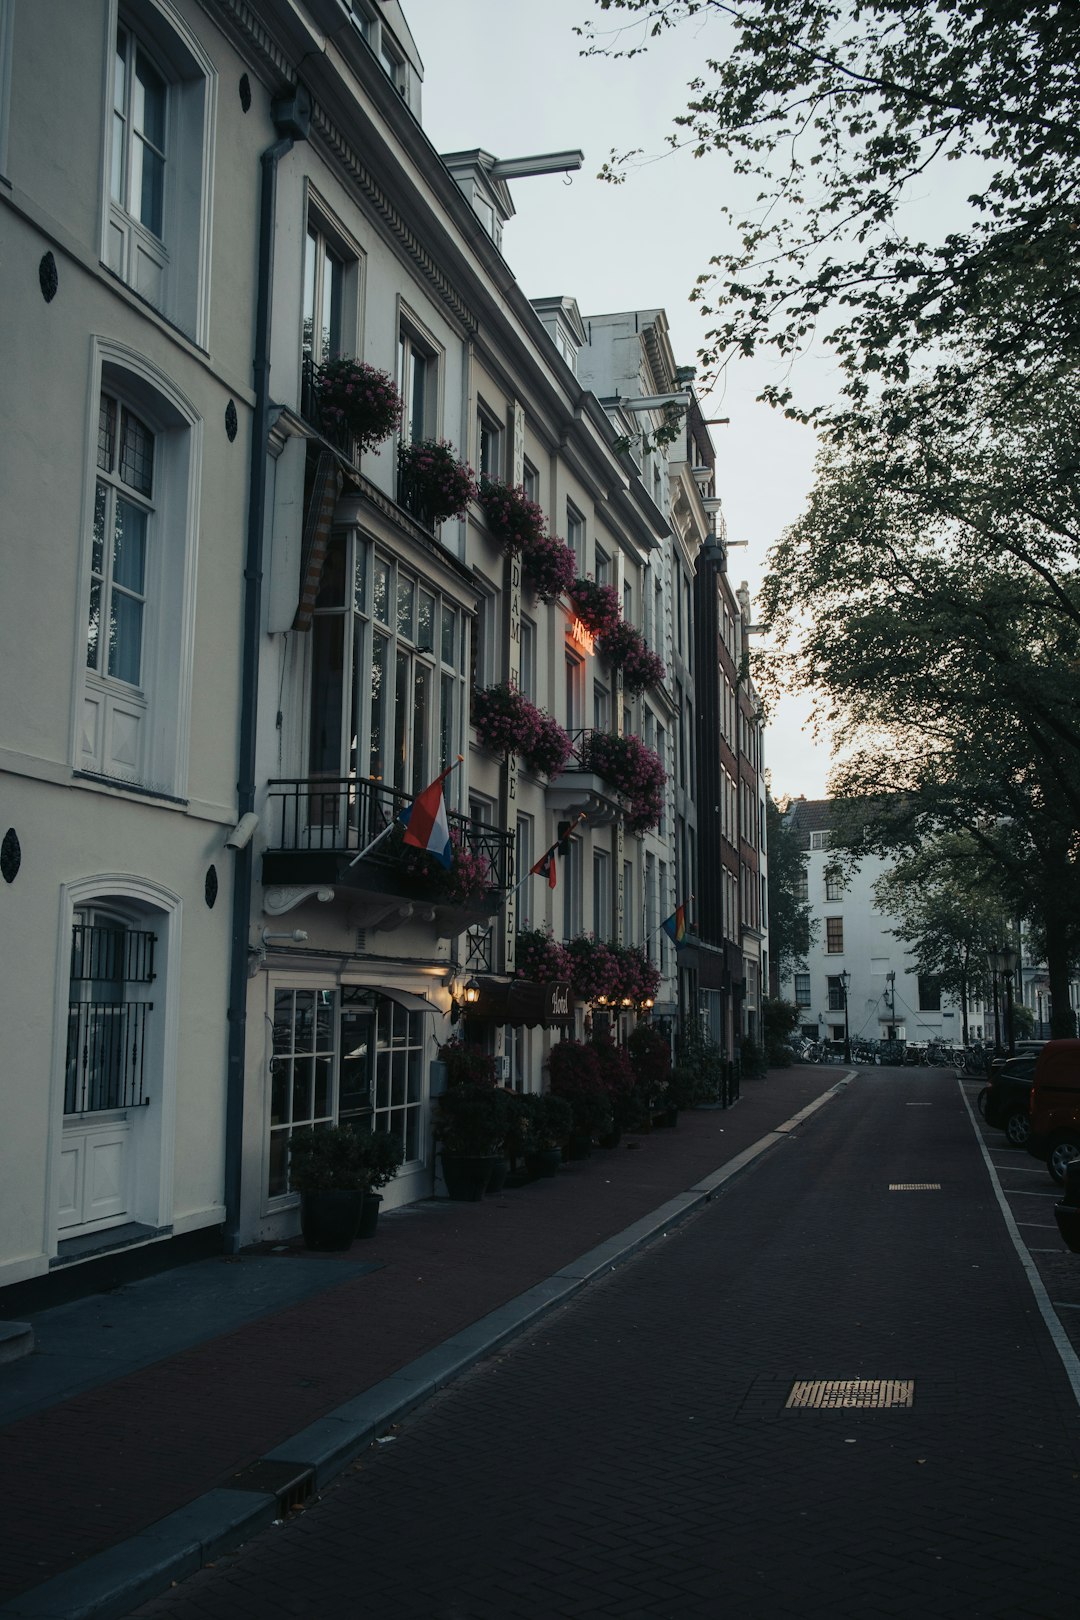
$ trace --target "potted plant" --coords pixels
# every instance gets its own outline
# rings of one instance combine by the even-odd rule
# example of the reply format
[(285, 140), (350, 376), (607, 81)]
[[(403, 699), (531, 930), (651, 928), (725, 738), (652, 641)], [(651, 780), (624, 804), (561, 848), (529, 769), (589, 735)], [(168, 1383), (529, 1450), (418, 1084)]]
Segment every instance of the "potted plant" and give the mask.
[(625, 1049), (616, 1045), (607, 1034), (597, 1034), (589, 1041), (600, 1077), (612, 1107), (613, 1125), (610, 1135), (599, 1138), (602, 1147), (616, 1147), (623, 1131), (629, 1129), (636, 1123), (640, 1109), (634, 1073)]
[(289, 1142), (289, 1180), (291, 1189), (301, 1194), (301, 1229), (307, 1248), (320, 1251), (335, 1251), (349, 1248), (357, 1232), (367, 1183), (358, 1134), (349, 1126), (326, 1125), (315, 1130), (307, 1129), (294, 1132)]
[(404, 1144), (398, 1135), (385, 1131), (359, 1132), (360, 1159), (365, 1179), (363, 1202), (357, 1234), (357, 1238), (373, 1238), (376, 1234), (378, 1219), (382, 1201), (381, 1190), (393, 1180), (404, 1159)]
[(525, 1159), (527, 1168), (532, 1175), (554, 1177), (562, 1160), (562, 1146), (570, 1136), (573, 1120), (571, 1107), (565, 1100), (550, 1093), (527, 1095), (523, 1097), (525, 1138)]
[(515, 943), (515, 973), (517, 977), (540, 983), (569, 980), (571, 972), (570, 961), (564, 946), (554, 938), (549, 925), (534, 929), (524, 928), (517, 931)]
[(589, 1157), (594, 1140), (609, 1137), (614, 1127), (612, 1103), (604, 1082), (595, 1050), (590, 1044), (563, 1039), (552, 1047), (548, 1060), (551, 1094), (568, 1102), (572, 1111), (572, 1126), (566, 1147), (570, 1158)]
[(621, 1006), (639, 1008), (654, 1001), (661, 982), (661, 971), (640, 946), (610, 944), (608, 948), (615, 962), (615, 987), (612, 996)]
[(477, 495), (473, 469), (459, 459), (452, 444), (445, 440), (423, 439), (399, 446), (399, 492), (402, 503), (412, 514), (432, 526), (452, 517), (465, 515), (470, 501)]
[(669, 1113), (668, 1085), (671, 1067), (670, 1048), (667, 1039), (658, 1029), (647, 1023), (639, 1023), (627, 1039), (627, 1051), (634, 1074), (636, 1096), (639, 1113), (638, 1124), (647, 1128), (652, 1124), (673, 1124), (677, 1121)]
[(577, 576), (577, 565), (574, 552), (559, 537), (544, 534), (524, 546), (521, 555), (524, 580), (540, 600), (547, 603), (554, 603), (572, 586)]
[(600, 632), (597, 648), (600, 657), (612, 667), (621, 669), (624, 690), (634, 696), (661, 686), (666, 678), (666, 668), (662, 661), (647, 645), (636, 627), (622, 620)]
[(438, 1057), (447, 1067), (447, 1084), (451, 1088), (469, 1085), (491, 1089), (495, 1086), (497, 1076), (495, 1058), (478, 1047), (472, 1046), (458, 1039), (452, 1039), (442, 1044), (438, 1051)]
[(388, 374), (352, 357), (330, 359), (316, 370), (314, 380), (322, 427), (331, 435), (343, 431), (351, 435), (359, 452), (369, 450), (391, 436), (401, 426), (402, 402), (396, 386)]
[(468, 1083), (449, 1087), (439, 1098), (434, 1124), (434, 1136), (440, 1145), (443, 1174), (449, 1198), (459, 1201), (477, 1201), (482, 1198), (502, 1150), (507, 1126), (507, 1095), (495, 1087)]
[(635, 735), (620, 736), (592, 729), (583, 738), (578, 757), (583, 767), (594, 771), (627, 801), (627, 824), (631, 831), (641, 832), (659, 824), (663, 810), (663, 791), (667, 778), (660, 757)]
[(606, 944), (590, 935), (579, 935), (566, 942), (564, 948), (570, 967), (570, 980), (575, 996), (582, 1001), (603, 1004), (610, 1001), (614, 995), (617, 981), (617, 972), (614, 957)]
[(600, 584), (589, 578), (578, 577), (567, 590), (566, 594), (579, 620), (594, 636), (603, 637), (613, 632), (621, 623), (619, 594), (613, 585)]
[(483, 475), (479, 482), (477, 500), (485, 514), (489, 529), (506, 555), (517, 555), (529, 546), (536, 544), (545, 537), (545, 517), (539, 505), (528, 497), (523, 487), (510, 485)]

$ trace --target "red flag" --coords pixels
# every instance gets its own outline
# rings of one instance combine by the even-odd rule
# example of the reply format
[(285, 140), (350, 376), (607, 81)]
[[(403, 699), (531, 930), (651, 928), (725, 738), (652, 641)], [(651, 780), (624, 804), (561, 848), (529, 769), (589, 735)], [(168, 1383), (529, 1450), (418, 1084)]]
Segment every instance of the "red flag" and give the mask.
[(549, 889), (555, 889), (557, 882), (557, 865), (556, 856), (558, 848), (557, 844), (551, 847), (530, 869), (530, 873), (546, 877)]

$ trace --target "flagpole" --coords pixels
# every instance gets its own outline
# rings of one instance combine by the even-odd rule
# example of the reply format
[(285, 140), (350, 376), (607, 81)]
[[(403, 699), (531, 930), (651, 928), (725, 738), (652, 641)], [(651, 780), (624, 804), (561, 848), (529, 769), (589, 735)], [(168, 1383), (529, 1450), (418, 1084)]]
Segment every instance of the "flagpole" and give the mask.
[[(377, 836), (349, 862), (349, 868), (356, 865), (359, 861), (371, 853), (393, 830), (398, 821), (398, 817), (396, 815)], [(464, 756), (459, 754), (454, 762), (446, 768), (437, 779), (440, 783), (445, 782), (446, 777), (463, 762)]]
[[(515, 886), (504, 894), (502, 904), (504, 904), (521, 889), (530, 877), (536, 874), (531, 867)], [(587, 812), (580, 812), (576, 819), (571, 823), (563, 837), (567, 837), (581, 822), (587, 820)], [(563, 838), (557, 838), (555, 842), (546, 853), (554, 856)]]

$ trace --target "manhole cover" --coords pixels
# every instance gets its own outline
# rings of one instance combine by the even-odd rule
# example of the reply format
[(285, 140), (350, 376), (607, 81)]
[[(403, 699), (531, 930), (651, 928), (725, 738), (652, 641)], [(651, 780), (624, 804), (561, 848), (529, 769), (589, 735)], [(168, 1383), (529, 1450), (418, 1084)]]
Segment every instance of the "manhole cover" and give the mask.
[(911, 1408), (914, 1402), (914, 1380), (869, 1380), (850, 1379), (846, 1380), (812, 1380), (795, 1382), (785, 1403), (786, 1408), (844, 1409), (857, 1408), (866, 1409)]
[(941, 1183), (898, 1183), (889, 1185), (888, 1191), (911, 1191), (934, 1190), (941, 1190)]

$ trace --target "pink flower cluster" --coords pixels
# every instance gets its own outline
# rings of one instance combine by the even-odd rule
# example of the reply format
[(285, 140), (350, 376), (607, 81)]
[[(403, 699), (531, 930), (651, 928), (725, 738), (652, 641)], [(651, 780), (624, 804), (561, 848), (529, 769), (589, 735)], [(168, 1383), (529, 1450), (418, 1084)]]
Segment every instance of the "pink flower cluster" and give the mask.
[(611, 945), (609, 949), (615, 958), (617, 973), (616, 998), (621, 1001), (627, 1000), (639, 1007), (647, 1000), (654, 1000), (661, 981), (660, 971), (640, 947)]
[(495, 753), (517, 753), (529, 769), (549, 777), (558, 776), (570, 757), (571, 743), (566, 733), (550, 715), (536, 706), (509, 682), (503, 682), (488, 688), (479, 689), (474, 696), (473, 721), (480, 741)]
[(662, 661), (647, 645), (639, 630), (629, 623), (619, 622), (614, 626), (601, 632), (597, 650), (604, 661), (622, 671), (624, 689), (634, 696), (663, 684), (666, 676), (666, 668)]
[(576, 558), (572, 550), (559, 537), (545, 534), (540, 536), (521, 551), (524, 577), (542, 602), (554, 603), (573, 586), (577, 572)]
[(663, 812), (663, 792), (667, 777), (658, 755), (633, 734), (623, 737), (593, 729), (584, 736), (579, 752), (580, 763), (587, 769), (593, 770), (628, 801), (627, 823), (631, 831), (642, 832), (658, 825)]
[(555, 940), (549, 928), (520, 929), (516, 935), (515, 958), (515, 973), (518, 978), (545, 983), (569, 980), (571, 971), (570, 961), (564, 946)]
[(388, 374), (354, 358), (331, 359), (316, 370), (314, 378), (322, 424), (329, 433), (344, 428), (354, 438), (359, 451), (369, 450), (395, 432), (401, 423), (402, 402), (395, 383)]
[(511, 485), (482, 476), (479, 485), (478, 500), (485, 514), (490, 530), (507, 554), (516, 555), (543, 539), (545, 534), (545, 516), (539, 505), (527, 496), (523, 487)]
[(399, 467), (402, 479), (411, 497), (435, 523), (466, 514), (469, 503), (478, 495), (474, 472), (468, 464), (459, 460), (452, 444), (444, 440), (424, 439), (401, 445), (399, 451)]
[(611, 1001), (615, 996), (619, 979), (619, 973), (616, 960), (609, 946), (591, 935), (580, 935), (567, 941), (564, 948), (569, 962), (570, 980), (575, 996), (590, 1003), (604, 999)]
[(613, 632), (620, 623), (620, 606), (618, 593), (614, 586), (597, 583), (591, 579), (578, 577), (566, 593), (578, 617), (590, 632), (602, 638)]
[(447, 870), (431, 855), (410, 845), (402, 845), (401, 867), (410, 876), (423, 882), (431, 900), (459, 904), (484, 897), (494, 884), (488, 860), (469, 849), (455, 829), (451, 834), (453, 848), (451, 869)]

